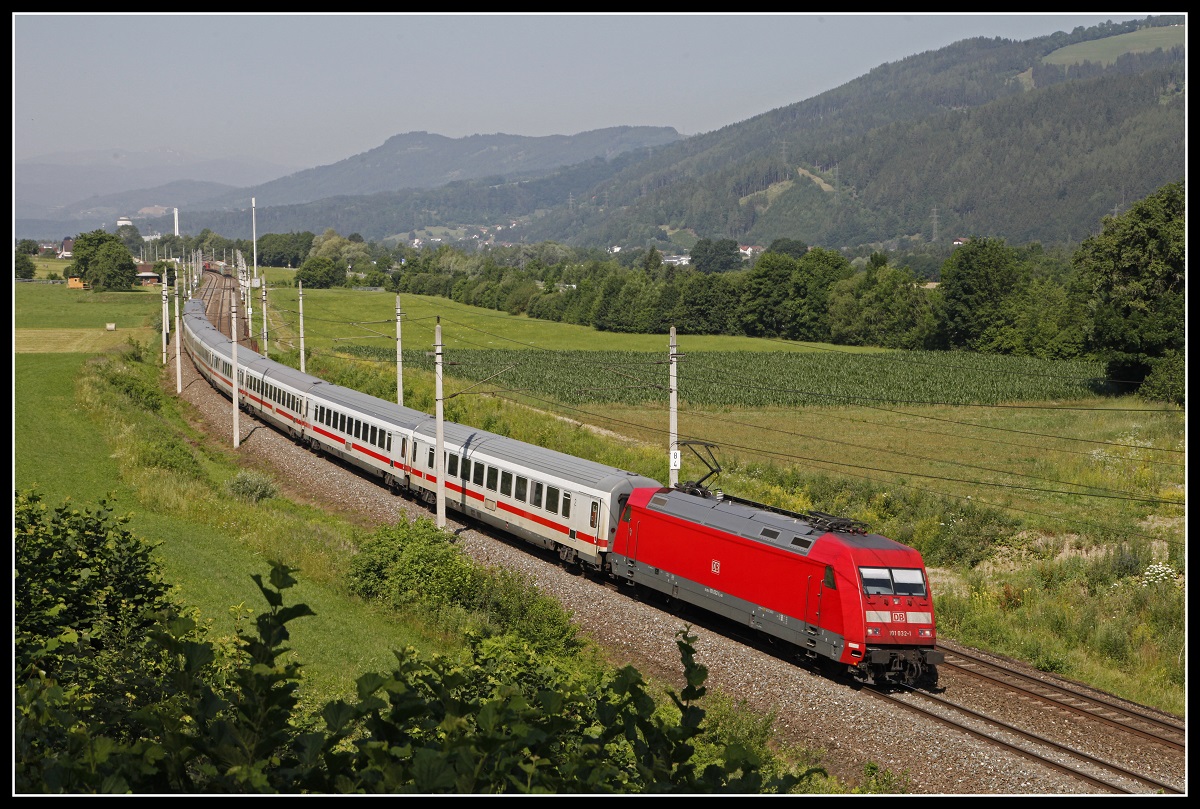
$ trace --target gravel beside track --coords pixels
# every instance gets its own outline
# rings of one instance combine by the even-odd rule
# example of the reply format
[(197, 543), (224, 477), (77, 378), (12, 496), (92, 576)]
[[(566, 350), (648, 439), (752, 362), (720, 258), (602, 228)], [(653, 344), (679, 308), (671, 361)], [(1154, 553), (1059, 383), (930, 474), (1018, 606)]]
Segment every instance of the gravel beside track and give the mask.
[[(984, 743), (898, 709), (894, 712), (852, 687), (730, 639), (701, 625), (699, 616), (672, 613), (564, 569), (526, 544), (507, 541), (484, 532), (478, 524), (463, 524), (451, 514), (447, 522), (462, 549), (480, 562), (523, 572), (571, 612), (583, 632), (605, 650), (613, 664), (632, 664), (647, 677), (681, 688), (681, 666), (674, 634), (686, 623), (692, 624), (698, 661), (709, 667), (708, 688), (728, 695), (762, 714), (774, 714), (777, 738), (819, 753), (821, 766), (850, 784), (859, 783), (869, 762), (907, 778), (909, 792), (921, 794), (1089, 794), (1099, 790), (1019, 756), (1000, 753)], [(240, 417), (242, 455), (246, 464), (270, 471), (286, 496), (343, 515), (366, 527), (432, 515), (430, 508), (393, 495), (376, 483), (308, 451), (243, 413)], [(185, 353), (183, 360), (183, 398), (195, 407), (196, 423), (217, 440), (232, 440), (231, 404), (200, 376)], [(176, 376), (172, 351), (163, 382), (173, 396)], [(943, 675), (941, 684), (951, 691), (955, 684)]]

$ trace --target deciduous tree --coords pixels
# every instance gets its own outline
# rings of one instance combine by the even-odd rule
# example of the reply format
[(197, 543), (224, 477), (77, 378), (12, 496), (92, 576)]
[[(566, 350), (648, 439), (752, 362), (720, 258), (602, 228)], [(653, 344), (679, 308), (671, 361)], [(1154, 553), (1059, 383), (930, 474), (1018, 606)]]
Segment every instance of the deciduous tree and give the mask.
[[(1073, 263), (1090, 285), (1094, 317), (1091, 337), (1094, 347), (1107, 357), (1109, 377), (1141, 386), (1161, 363), (1164, 374), (1177, 367), (1181, 373), (1185, 340), (1185, 265), (1186, 247), (1184, 182), (1180, 181), (1162, 187), (1159, 191), (1134, 204), (1125, 215), (1104, 218), (1102, 233), (1087, 239), (1076, 254)], [(1165, 386), (1177, 390), (1182, 404), (1182, 378), (1177, 385)]]
[(17, 251), (14, 257), (14, 261), (15, 277), (19, 279), (31, 279), (35, 277), (36, 271), (36, 266), (29, 254)]

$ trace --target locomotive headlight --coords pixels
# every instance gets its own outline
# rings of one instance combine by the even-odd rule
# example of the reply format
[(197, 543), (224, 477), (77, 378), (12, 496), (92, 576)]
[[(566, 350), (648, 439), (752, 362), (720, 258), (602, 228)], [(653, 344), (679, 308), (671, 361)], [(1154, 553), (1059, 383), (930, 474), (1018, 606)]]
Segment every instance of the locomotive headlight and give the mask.
[(880, 635), (880, 628), (876, 626), (867, 627), (867, 635), (876, 636)]
[(928, 628), (918, 628), (918, 636), (923, 637), (932, 637), (932, 629)]

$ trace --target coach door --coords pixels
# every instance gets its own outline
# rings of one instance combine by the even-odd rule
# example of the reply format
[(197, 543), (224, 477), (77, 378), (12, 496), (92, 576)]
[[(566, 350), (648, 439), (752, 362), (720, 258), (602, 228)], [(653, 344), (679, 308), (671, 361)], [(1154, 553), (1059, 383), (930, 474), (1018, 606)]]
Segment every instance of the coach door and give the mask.
[(590, 535), (598, 550), (603, 550), (607, 549), (606, 537), (601, 536), (600, 521), (600, 505), (598, 501), (586, 499), (582, 499), (580, 504), (586, 507), (581, 510), (587, 520), (585, 532)]

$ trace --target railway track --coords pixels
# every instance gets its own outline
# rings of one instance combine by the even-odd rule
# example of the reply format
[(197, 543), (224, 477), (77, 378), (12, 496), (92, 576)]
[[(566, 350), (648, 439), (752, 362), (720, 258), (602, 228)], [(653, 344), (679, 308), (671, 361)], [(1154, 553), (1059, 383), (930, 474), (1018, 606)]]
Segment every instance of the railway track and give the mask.
[(898, 693), (865, 686), (861, 691), (894, 707), (899, 707), (1011, 753), (1018, 755), (1059, 772), (1067, 774), (1103, 791), (1119, 794), (1157, 793), (1162, 794), (1183, 794), (1185, 789), (1155, 777), (1106, 760), (958, 704), (931, 693), (912, 690)]
[[(204, 272), (198, 296), (204, 301), (208, 320), (216, 326), (219, 331), (227, 337), (231, 336), (232, 304), (239, 292), (237, 277), (209, 270)], [(237, 314), (239, 338), (238, 343), (246, 346), (252, 350), (258, 351), (257, 342), (250, 337), (247, 313), (239, 303)]]
[(1111, 729), (1130, 734), (1160, 746), (1169, 751), (1183, 752), (1185, 747), (1185, 725), (1180, 720), (1162, 715), (1156, 715), (1145, 709), (1127, 704), (1115, 697), (1057, 682), (1051, 682), (1018, 672), (1008, 667), (988, 661), (964, 650), (943, 648), (947, 660), (942, 666), (943, 670), (951, 669), (1007, 689), (1021, 699), (1039, 702), (1047, 708), (1100, 723)]

